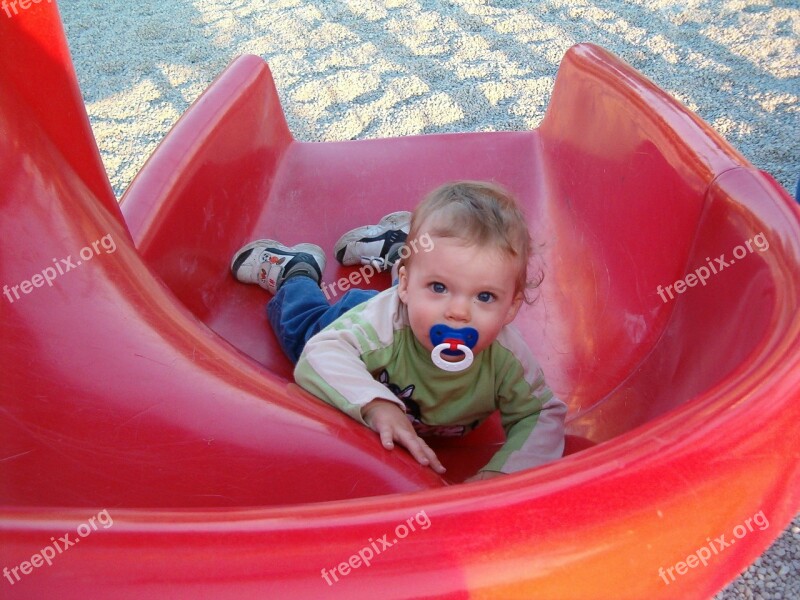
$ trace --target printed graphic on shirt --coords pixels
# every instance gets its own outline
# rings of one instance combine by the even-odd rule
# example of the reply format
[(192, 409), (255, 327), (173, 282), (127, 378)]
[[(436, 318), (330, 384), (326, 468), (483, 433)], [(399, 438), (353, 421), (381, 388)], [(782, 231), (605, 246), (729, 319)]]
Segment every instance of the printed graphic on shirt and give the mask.
[(468, 426), (461, 425), (445, 426), (432, 426), (425, 423), (421, 420), (421, 409), (417, 402), (412, 398), (415, 387), (414, 383), (402, 389), (397, 385), (391, 382), (388, 373), (384, 368), (379, 374), (378, 381), (384, 385), (396, 396), (402, 401), (406, 408), (406, 415), (417, 433), (421, 437), (433, 436), (454, 437), (462, 436), (476, 427), (478, 423), (478, 421)]

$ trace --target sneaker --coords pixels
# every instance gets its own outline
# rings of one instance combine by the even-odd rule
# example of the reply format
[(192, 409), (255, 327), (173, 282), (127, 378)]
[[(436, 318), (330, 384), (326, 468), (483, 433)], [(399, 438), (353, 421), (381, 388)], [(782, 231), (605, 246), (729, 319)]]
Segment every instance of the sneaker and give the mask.
[(230, 271), (239, 282), (256, 284), (274, 294), (288, 278), (297, 275), (305, 275), (320, 283), (326, 260), (322, 248), (314, 244), (304, 243), (289, 247), (274, 240), (264, 239), (247, 244), (234, 254)]
[(389, 270), (397, 260), (400, 249), (405, 241), (410, 228), (411, 213), (407, 211), (399, 211), (384, 216), (377, 225), (369, 225), (356, 228), (344, 234), (336, 243), (334, 247), (334, 253), (338, 261), (345, 266), (360, 264), (370, 264), (378, 270)]

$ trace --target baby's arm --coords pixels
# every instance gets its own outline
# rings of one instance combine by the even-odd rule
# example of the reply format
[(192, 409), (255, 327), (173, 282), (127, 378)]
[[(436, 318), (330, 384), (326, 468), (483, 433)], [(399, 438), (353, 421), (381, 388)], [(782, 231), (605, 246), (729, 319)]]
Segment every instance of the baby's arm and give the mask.
[(378, 433), (384, 448), (392, 449), (395, 441), (406, 448), (419, 463), (441, 474), (445, 470), (434, 453), (416, 433), (405, 414), (402, 402), (384, 385), (373, 378), (361, 358), (361, 348), (360, 341), (364, 339), (363, 330), (344, 321), (340, 327), (338, 320), (334, 325), (312, 337), (307, 344), (294, 371), (296, 382), (305, 389)]
[(538, 466), (562, 457), (564, 448), (564, 422), (567, 409), (566, 405), (547, 391), (544, 397), (536, 397), (534, 401), (542, 407), (520, 420), (516, 411), (505, 413), (501, 410), (502, 420), (507, 439), (505, 443), (492, 459), (482, 470), (499, 471), (503, 473), (510, 473)]
[(442, 474), (446, 470), (430, 447), (419, 437), (403, 411), (395, 404), (382, 399), (375, 399), (361, 409), (362, 417), (369, 427), (379, 434), (383, 446), (390, 450), (394, 448), (394, 442), (396, 441), (406, 448), (419, 463), (424, 466), (429, 466), (438, 473)]
[(498, 391), (498, 406), (503, 427), (506, 433), (506, 442), (490, 461), (479, 473), (511, 473), (541, 465), (562, 457), (564, 448), (564, 422), (568, 407), (556, 397), (545, 383), (542, 370), (531, 360), (524, 371), (520, 363), (500, 378), (503, 383)]

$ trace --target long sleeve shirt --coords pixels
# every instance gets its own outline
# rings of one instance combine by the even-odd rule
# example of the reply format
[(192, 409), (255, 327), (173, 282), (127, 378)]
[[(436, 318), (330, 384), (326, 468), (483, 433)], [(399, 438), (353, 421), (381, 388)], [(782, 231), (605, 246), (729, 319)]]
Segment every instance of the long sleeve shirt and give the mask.
[(475, 356), (472, 366), (460, 372), (447, 372), (433, 365), (430, 354), (415, 337), (411, 329), (406, 308), (392, 287), (351, 310), (309, 340), (295, 368), (295, 378), (299, 385), (365, 425), (360, 409), (377, 398), (393, 402), (405, 411), (419, 435), (463, 435), (478, 426), (496, 410), (500, 412), (502, 425), (506, 434), (506, 442), (482, 470), (509, 473), (540, 465), (561, 457), (564, 449), (564, 420), (567, 410), (566, 405), (555, 397), (545, 382), (543, 374), (518, 330), (512, 326), (505, 326), (491, 345)]

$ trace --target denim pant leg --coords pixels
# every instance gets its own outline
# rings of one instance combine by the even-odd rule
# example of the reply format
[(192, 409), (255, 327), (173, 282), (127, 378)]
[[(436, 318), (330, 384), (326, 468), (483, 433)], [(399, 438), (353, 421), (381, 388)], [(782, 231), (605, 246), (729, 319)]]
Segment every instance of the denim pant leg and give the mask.
[(353, 289), (344, 294), (340, 300), (331, 306), (317, 283), (313, 279), (303, 276), (296, 276), (287, 280), (268, 303), (266, 308), (269, 321), (285, 354), (293, 363), (297, 362), (308, 339), (320, 331), (350, 309), (364, 302), (378, 293), (374, 290)]

